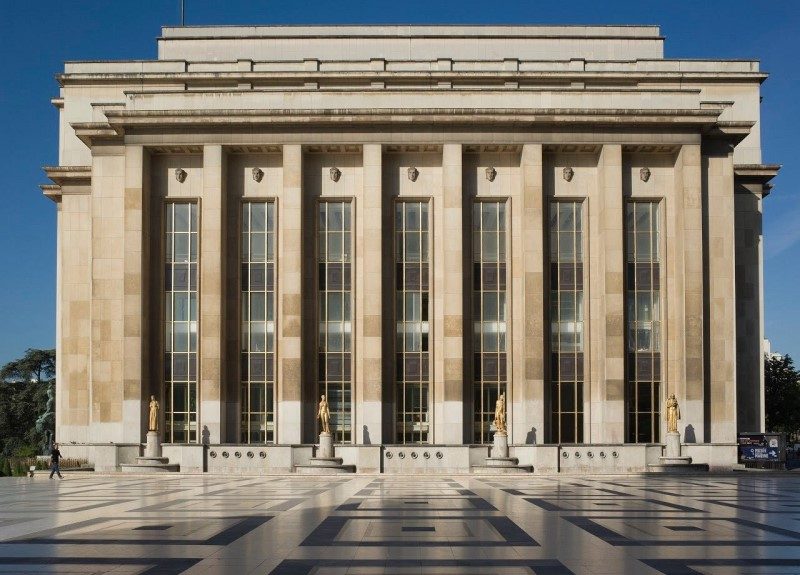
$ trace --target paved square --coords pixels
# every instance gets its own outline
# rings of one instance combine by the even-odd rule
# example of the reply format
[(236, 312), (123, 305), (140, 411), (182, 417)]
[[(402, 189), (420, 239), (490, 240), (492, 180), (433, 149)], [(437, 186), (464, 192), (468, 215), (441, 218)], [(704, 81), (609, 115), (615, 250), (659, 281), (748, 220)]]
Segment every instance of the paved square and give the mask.
[(679, 575), (800, 574), (800, 475), (741, 473), (690, 477), (644, 476), (551, 477), (531, 475), (502, 478), (465, 476), (243, 477), (199, 476), (69, 476), (61, 482), (45, 477), (0, 479), (0, 573), (171, 575), (181, 573), (213, 575), (222, 573), (286, 575), (401, 574), (606, 574), (631, 573)]

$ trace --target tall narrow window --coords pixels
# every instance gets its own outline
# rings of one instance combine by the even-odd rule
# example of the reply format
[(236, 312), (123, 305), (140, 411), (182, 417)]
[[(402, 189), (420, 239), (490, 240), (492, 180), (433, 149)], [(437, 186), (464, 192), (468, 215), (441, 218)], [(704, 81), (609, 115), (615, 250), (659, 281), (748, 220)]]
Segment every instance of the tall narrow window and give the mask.
[(549, 224), (550, 264), (550, 333), (551, 367), (550, 371), (551, 441), (555, 443), (578, 443), (583, 441), (583, 385), (584, 379), (583, 294), (582, 203), (572, 201), (560, 201), (550, 203)]
[(246, 443), (265, 443), (274, 442), (275, 336), (275, 246), (276, 236), (274, 203), (246, 202), (242, 204), (241, 251), (241, 412), (241, 442)]
[(424, 202), (402, 201), (395, 205), (396, 321), (396, 440), (400, 443), (425, 443), (429, 441), (429, 233), (429, 215), (428, 204)]
[(352, 280), (351, 247), (352, 243), (351, 202), (320, 202), (318, 210), (318, 246), (317, 255), (319, 288), (318, 293), (319, 343), (318, 366), (318, 381), (319, 393), (327, 396), (331, 417), (330, 428), (336, 442), (350, 442), (352, 437), (351, 405), (352, 399)]
[(506, 208), (504, 202), (476, 202), (473, 206), (472, 228), (473, 234), (473, 325), (474, 373), (473, 392), (475, 411), (474, 440), (477, 444), (490, 442), (494, 430), (492, 426), (496, 402), (500, 394), (506, 391), (507, 376), (506, 299)]
[(626, 321), (627, 343), (626, 388), (627, 423), (627, 437), (629, 442), (658, 442), (660, 437), (661, 375), (660, 258), (659, 241), (659, 204), (655, 202), (628, 202), (626, 206), (625, 222), (626, 236)]
[(165, 205), (165, 315), (165, 355), (164, 360), (165, 402), (165, 441), (176, 443), (197, 442), (197, 433), (198, 301), (198, 204), (172, 202)]

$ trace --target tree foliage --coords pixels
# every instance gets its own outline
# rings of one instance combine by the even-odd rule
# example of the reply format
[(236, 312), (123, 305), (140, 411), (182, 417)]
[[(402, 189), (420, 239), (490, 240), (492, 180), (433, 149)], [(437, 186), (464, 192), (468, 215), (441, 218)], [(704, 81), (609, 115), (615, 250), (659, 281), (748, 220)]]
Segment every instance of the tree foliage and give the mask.
[(6, 457), (34, 452), (41, 453), (47, 440), (47, 432), (54, 433), (53, 418), (44, 418), (37, 429), (37, 420), (48, 411), (48, 389), (53, 396), (55, 384), (55, 350), (28, 349), (22, 358), (9, 362), (0, 369), (0, 456)]
[(766, 356), (765, 361), (765, 389), (766, 431), (784, 432), (792, 436), (800, 430), (800, 372), (794, 367), (792, 358), (787, 355), (784, 356)]

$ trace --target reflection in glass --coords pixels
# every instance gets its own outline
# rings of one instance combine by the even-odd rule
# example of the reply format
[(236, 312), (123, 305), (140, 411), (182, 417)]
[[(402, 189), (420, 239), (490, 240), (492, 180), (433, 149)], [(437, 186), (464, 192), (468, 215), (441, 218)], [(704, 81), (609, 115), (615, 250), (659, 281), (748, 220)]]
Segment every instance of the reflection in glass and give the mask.
[(241, 388), (241, 409), (240, 434), (242, 443), (274, 443), (275, 410), (274, 399), (275, 328), (274, 283), (265, 281), (268, 275), (274, 277), (275, 258), (273, 250), (266, 246), (274, 246), (276, 234), (274, 223), (275, 204), (271, 202), (254, 202), (242, 203), (241, 247), (240, 266), (242, 271), (241, 294), (241, 362), (240, 366)]
[(555, 443), (583, 443), (583, 377), (584, 337), (582, 235), (582, 203), (578, 201), (555, 201), (550, 203), (549, 223), (550, 263), (550, 403), (551, 407), (550, 430), (551, 441)]
[(625, 207), (626, 239), (626, 377), (627, 441), (632, 442), (658, 442), (660, 434), (660, 379), (661, 325), (659, 235), (659, 203), (652, 201), (627, 202)]
[(198, 224), (196, 203), (184, 203), (170, 202), (165, 205), (165, 269), (164, 283), (165, 295), (164, 318), (164, 413), (165, 419), (164, 442), (181, 443), (197, 442), (198, 438), (197, 429), (197, 293), (197, 266)]
[(472, 302), (473, 310), (473, 395), (475, 418), (473, 422), (473, 438), (476, 443), (488, 443), (492, 441), (495, 404), (500, 394), (505, 392), (507, 387), (506, 374), (506, 258), (505, 254), (506, 204), (500, 201), (477, 201), (473, 203), (472, 216), (473, 251), (472, 256), (474, 270)]
[(352, 298), (351, 286), (352, 282), (350, 258), (352, 241), (351, 218), (351, 202), (330, 201), (318, 203), (317, 255), (318, 285), (318, 379), (319, 393), (327, 396), (331, 416), (330, 427), (336, 442), (352, 442), (351, 400), (352, 388), (351, 370), (352, 344), (351, 336), (352, 324), (351, 302)]
[(428, 314), (429, 296), (427, 279), (429, 274), (428, 247), (428, 204), (424, 202), (404, 201), (395, 204), (395, 248), (396, 292), (395, 305), (396, 337), (395, 344), (396, 378), (395, 430), (397, 443), (427, 443), (429, 439), (429, 385)]

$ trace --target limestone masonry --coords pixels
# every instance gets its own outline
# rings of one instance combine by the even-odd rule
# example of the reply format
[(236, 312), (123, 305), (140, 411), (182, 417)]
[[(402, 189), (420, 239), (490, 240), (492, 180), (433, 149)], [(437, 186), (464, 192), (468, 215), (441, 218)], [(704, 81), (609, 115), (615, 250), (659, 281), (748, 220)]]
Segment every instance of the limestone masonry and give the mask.
[(158, 432), (165, 455), (184, 472), (259, 473), (290, 471), (311, 461), (321, 429), (316, 408), (326, 394), (336, 456), (359, 471), (457, 473), (483, 464), (492, 449), (496, 401), (505, 392), (508, 455), (535, 472), (636, 471), (658, 462), (666, 439), (665, 400), (676, 394), (683, 454), (716, 469), (736, 464), (736, 432), (764, 430), (763, 367), (762, 201), (779, 166), (761, 162), (760, 85), (766, 78), (757, 61), (673, 60), (663, 58), (664, 39), (657, 26), (240, 26), (162, 28), (157, 60), (68, 62), (59, 76), (59, 165), (44, 168), (52, 183), (41, 187), (58, 209), (57, 398), (56, 436), (66, 455), (89, 457), (100, 470), (135, 462), (148, 429), (150, 395), (160, 403)]

